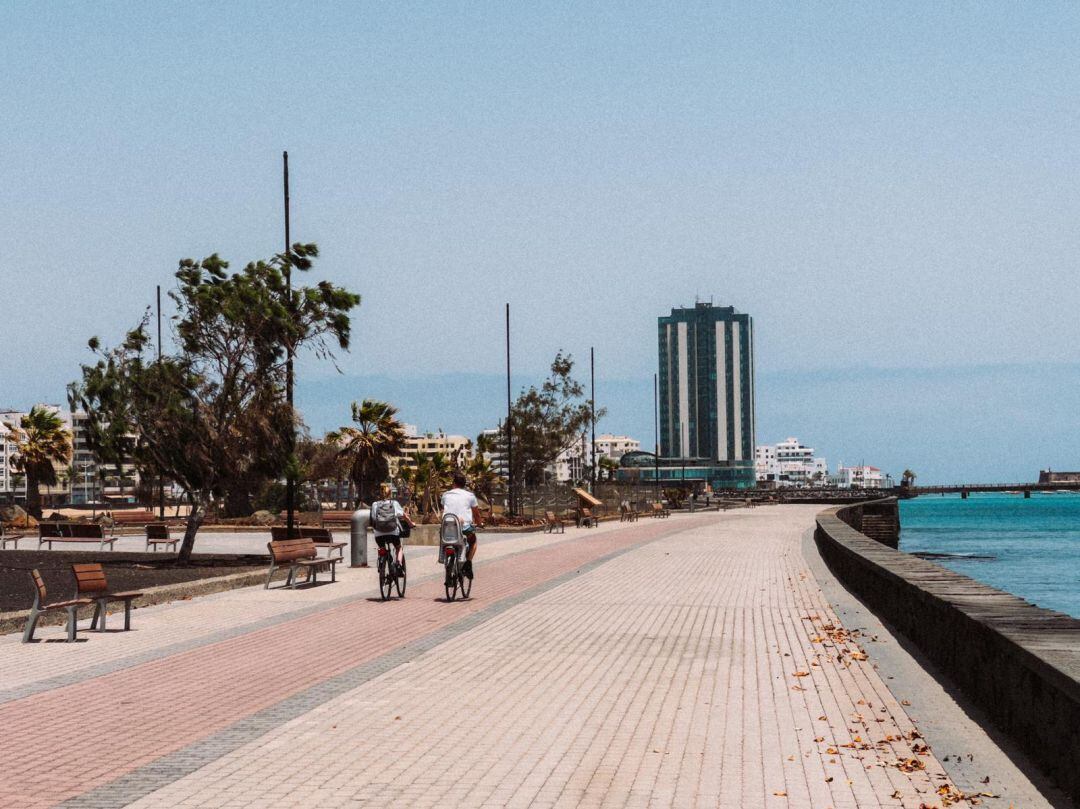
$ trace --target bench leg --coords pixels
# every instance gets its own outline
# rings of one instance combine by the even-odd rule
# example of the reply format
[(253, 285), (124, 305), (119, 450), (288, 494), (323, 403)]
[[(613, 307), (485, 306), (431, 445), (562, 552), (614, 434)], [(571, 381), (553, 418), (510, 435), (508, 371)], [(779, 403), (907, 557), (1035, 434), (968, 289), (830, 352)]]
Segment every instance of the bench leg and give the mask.
[(130, 621), (132, 605), (132, 601), (130, 598), (125, 600), (124, 625), (124, 631), (130, 631)]
[(330, 562), (331, 576), (331, 581), (336, 583), (336, 563)]
[(276, 569), (276, 566), (273, 564), (271, 564), (268, 574), (267, 580), (264, 585), (264, 589), (269, 589), (270, 581), (271, 583), (272, 576)]
[(68, 613), (67, 640), (69, 642), (75, 641), (77, 636), (77, 606), (71, 606), (66, 608)]
[(101, 627), (100, 631), (104, 631), (105, 625), (104, 613), (105, 611), (105, 602), (99, 599), (95, 604), (95, 608), (90, 627), (91, 630), (98, 630), (99, 618), (101, 622)]
[(39, 614), (38, 610), (34, 607), (32, 607), (26, 623), (22, 640), (23, 643), (27, 643), (32, 641)]

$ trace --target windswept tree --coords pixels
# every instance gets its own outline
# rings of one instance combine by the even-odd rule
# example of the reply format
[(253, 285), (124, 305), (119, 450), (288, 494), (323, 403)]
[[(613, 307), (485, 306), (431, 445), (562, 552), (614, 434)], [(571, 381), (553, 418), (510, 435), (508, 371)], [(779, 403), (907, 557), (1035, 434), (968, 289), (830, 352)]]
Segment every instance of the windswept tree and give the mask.
[[(563, 451), (569, 449), (591, 425), (593, 413), (582, 384), (573, 377), (574, 359), (560, 351), (553, 360), (548, 378), (538, 388), (533, 386), (523, 391), (511, 407), (510, 418), (512, 430), (512, 463), (515, 482), (533, 486), (544, 482), (545, 470)], [(506, 453), (506, 432), (502, 429), (494, 441), (500, 452)], [(597, 420), (603, 417), (606, 411), (599, 407), (594, 414)]]
[(370, 504), (374, 499), (378, 485), (389, 478), (389, 458), (400, 454), (404, 446), (406, 437), (402, 423), (397, 418), (397, 409), (386, 402), (365, 399), (359, 403), (353, 402), (351, 408), (352, 420), (356, 426), (345, 426), (327, 435), (327, 441), (339, 444), (339, 455), (348, 462), (349, 476), (357, 487), (359, 499), (364, 503)]
[(291, 451), (298, 415), (284, 400), (286, 348), (311, 348), (318, 357), (332, 357), (334, 348), (348, 349), (350, 330), (349, 311), (359, 303), (359, 296), (327, 282), (287, 290), (285, 269), (308, 271), (319, 252), (314, 244), (297, 244), (289, 254), (247, 264), (241, 272), (229, 274), (227, 263), (215, 254), (201, 261), (184, 259), (176, 274), (178, 286), (170, 295), (175, 303), (175, 350), (158, 360), (150, 344), (146, 316), (115, 349), (103, 349), (96, 337), (89, 343), (99, 360), (82, 368), (82, 379), (69, 387), (69, 400), (88, 414), (88, 443), (104, 462), (118, 463), (129, 453), (143, 474), (162, 474), (181, 488), (190, 508), (179, 558), (187, 562), (210, 502), (223, 496), (236, 481), (281, 477), (299, 466)]
[(913, 486), (917, 476), (915, 472), (910, 469), (905, 469), (902, 474), (901, 483), (901, 487), (908, 487)]
[(38, 520), (42, 517), (41, 486), (56, 486), (59, 481), (56, 465), (66, 468), (72, 457), (71, 433), (65, 429), (62, 419), (55, 411), (35, 405), (28, 414), (22, 416), (18, 424), (6, 423), (6, 428), (10, 431), (8, 440), (14, 444), (15, 456), (12, 464), (15, 470), (25, 476), (26, 490), (26, 512)]

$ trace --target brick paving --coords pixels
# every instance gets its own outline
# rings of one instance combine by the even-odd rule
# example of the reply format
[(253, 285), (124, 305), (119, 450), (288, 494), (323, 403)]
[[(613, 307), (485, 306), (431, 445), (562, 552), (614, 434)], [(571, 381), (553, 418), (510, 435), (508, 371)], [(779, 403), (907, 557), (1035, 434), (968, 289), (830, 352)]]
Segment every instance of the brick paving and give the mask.
[[(306, 591), (326, 601), (293, 616), (253, 606), (298, 595), (247, 590), (228, 595), (241, 614), (261, 616), (237, 636), (185, 635), (190, 645), (173, 653), (168, 638), (159, 638), (161, 656), (99, 673), (72, 665), (72, 682), (0, 704), (0, 806), (210, 806), (665, 806), (782, 807), (943, 806), (939, 788), (953, 788), (932, 751), (922, 749), (917, 727), (826, 604), (800, 553), (801, 534), (812, 522), (814, 507), (786, 507), (688, 517), (568, 533), (565, 542), (530, 536), (491, 546), (469, 603), (444, 604), (439, 580), (415, 581), (404, 601), (382, 604), (332, 589), (363, 586), (357, 580)], [(0, 673), (41, 651), (65, 660), (126, 636), (109, 634), (76, 646), (0, 644)], [(145, 613), (148, 628), (172, 615), (199, 607), (193, 603)], [(232, 612), (219, 610), (202, 617), (228, 626)]]

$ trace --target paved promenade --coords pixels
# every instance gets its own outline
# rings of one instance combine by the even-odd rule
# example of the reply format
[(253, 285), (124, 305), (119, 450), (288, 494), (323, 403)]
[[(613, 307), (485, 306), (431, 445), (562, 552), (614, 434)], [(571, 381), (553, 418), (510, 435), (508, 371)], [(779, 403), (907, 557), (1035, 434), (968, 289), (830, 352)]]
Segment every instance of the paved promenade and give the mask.
[[(250, 588), (134, 612), (135, 631), (85, 635), (85, 643), (20, 645), (17, 636), (0, 637), (0, 807), (163, 807), (364, 806), (577, 807), (669, 806), (788, 807), (967, 806), (904, 706), (826, 603), (802, 556), (801, 541), (818, 507), (788, 506), (568, 530), (565, 535), (484, 536), (472, 600), (445, 604), (432, 549), (414, 549), (407, 599), (379, 603), (372, 570), (345, 570), (339, 582), (293, 592)], [(62, 628), (46, 627), (39, 633), (47, 641), (62, 637)]]

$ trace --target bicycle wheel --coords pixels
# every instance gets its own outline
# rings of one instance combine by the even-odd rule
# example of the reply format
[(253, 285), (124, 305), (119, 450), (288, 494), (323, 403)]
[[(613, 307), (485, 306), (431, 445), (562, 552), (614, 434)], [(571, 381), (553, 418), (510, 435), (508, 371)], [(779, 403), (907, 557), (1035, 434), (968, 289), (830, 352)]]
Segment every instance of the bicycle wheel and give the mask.
[(461, 597), (463, 599), (469, 598), (472, 584), (472, 579), (462, 573), (459, 573)]
[(406, 562), (403, 555), (401, 565), (401, 572), (395, 579), (396, 588), (399, 597), (404, 597), (406, 588)]
[(380, 594), (383, 601), (388, 600), (391, 594), (393, 585), (393, 579), (390, 573), (387, 557), (380, 557), (378, 565)]
[(446, 563), (446, 579), (444, 583), (447, 601), (454, 601), (457, 594), (459, 583), (459, 577), (455, 561), (449, 558)]

